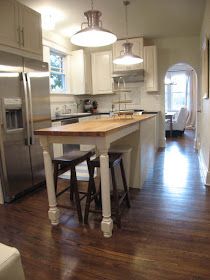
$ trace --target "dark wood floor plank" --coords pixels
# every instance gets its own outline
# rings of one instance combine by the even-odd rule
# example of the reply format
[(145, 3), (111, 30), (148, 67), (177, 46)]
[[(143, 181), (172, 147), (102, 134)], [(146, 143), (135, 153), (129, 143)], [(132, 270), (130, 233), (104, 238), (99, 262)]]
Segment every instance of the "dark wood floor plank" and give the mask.
[[(79, 280), (123, 280), (210, 280), (210, 190), (204, 186), (199, 171), (199, 165), (196, 153), (193, 148), (193, 132), (187, 130), (184, 137), (168, 139), (166, 149), (159, 150), (154, 169), (149, 174), (142, 190), (130, 189), (131, 208), (124, 210), (122, 218), (122, 230), (114, 226), (114, 236), (110, 239), (104, 239), (100, 230), (100, 215), (89, 214), (89, 226), (78, 224), (77, 213), (68, 209), (61, 209), (60, 225), (56, 227), (51, 227), (47, 215), (48, 208), (46, 190), (42, 189), (11, 204), (0, 206), (0, 242), (17, 247), (20, 251), (23, 265), (27, 280), (64, 280), (68, 279)], [(59, 203), (69, 204), (69, 196), (67, 192), (59, 199)], [(59, 188), (66, 186), (67, 181), (60, 181)]]

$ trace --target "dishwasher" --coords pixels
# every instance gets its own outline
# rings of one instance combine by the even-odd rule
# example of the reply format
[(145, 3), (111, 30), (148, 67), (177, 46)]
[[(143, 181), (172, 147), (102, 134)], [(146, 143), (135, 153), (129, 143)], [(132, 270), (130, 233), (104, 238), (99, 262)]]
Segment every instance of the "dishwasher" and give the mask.
[[(78, 144), (63, 144), (63, 155), (65, 155), (69, 153), (70, 151), (75, 150), (80, 150), (80, 145)], [(66, 119), (61, 121), (61, 125), (65, 125), (69, 124), (78, 123), (79, 121), (79, 119), (77, 118), (69, 118), (71, 119)]]

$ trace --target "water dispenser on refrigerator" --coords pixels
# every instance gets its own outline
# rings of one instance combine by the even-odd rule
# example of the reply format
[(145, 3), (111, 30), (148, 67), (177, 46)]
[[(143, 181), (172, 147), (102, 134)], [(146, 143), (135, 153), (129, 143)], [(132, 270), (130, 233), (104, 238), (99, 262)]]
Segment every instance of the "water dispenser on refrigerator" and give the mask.
[(3, 116), (3, 123), (5, 131), (5, 132), (9, 133), (10, 132), (14, 132), (18, 130), (23, 130), (23, 121), (22, 106), (22, 102), (21, 98), (5, 98), (4, 97), (2, 106)]

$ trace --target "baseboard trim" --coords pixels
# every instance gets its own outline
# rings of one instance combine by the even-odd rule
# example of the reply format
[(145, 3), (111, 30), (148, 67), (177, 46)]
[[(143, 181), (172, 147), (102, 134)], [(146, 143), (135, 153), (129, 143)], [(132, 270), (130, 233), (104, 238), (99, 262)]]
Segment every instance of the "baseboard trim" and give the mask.
[(201, 152), (201, 150), (198, 154), (199, 163), (200, 167), (200, 171), (202, 179), (202, 180), (205, 185), (210, 187), (210, 170), (208, 170), (208, 169), (203, 158), (203, 156)]

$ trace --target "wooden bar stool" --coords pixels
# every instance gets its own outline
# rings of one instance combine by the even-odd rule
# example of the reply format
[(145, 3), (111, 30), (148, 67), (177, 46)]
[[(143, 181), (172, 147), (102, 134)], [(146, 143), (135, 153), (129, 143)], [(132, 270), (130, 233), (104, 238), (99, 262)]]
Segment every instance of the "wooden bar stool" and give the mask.
[[(62, 194), (66, 191), (70, 189), (70, 200), (73, 201), (73, 197), (75, 200), (77, 211), (79, 222), (83, 223), (83, 219), (80, 201), (86, 197), (87, 196), (87, 192), (79, 192), (78, 189), (76, 170), (76, 166), (81, 163), (85, 161), (87, 161), (87, 165), (89, 166), (90, 157), (95, 154), (94, 153), (93, 151), (84, 152), (75, 150), (70, 152), (67, 155), (59, 157), (53, 159), (54, 167), (54, 181), (56, 196), (60, 196)], [(70, 179), (70, 185), (66, 188), (58, 193), (57, 192), (57, 184), (58, 176), (64, 173), (69, 170), (70, 170), (71, 174)], [(82, 198), (79, 194), (83, 194)]]
[[(130, 202), (127, 184), (125, 174), (122, 158), (122, 154), (120, 153), (109, 153), (109, 167), (111, 171), (111, 176), (113, 188), (113, 197), (114, 207), (113, 207), (115, 211), (116, 223), (119, 228), (121, 227), (121, 214), (120, 207), (123, 202), (126, 201), (127, 207), (130, 208)], [(90, 210), (90, 205), (94, 198), (95, 202), (97, 208), (100, 203), (101, 199), (100, 189), (98, 193), (97, 194), (95, 185), (94, 176), (94, 169), (100, 167), (100, 162), (99, 157), (97, 157), (89, 162), (89, 174), (90, 176), (88, 188), (88, 192), (86, 202), (85, 210), (84, 223), (88, 224), (88, 218), (89, 212), (97, 212), (99, 211)], [(123, 185), (124, 190), (121, 196), (119, 196), (119, 192), (117, 188), (114, 167), (116, 166), (120, 166), (121, 173), (122, 177)]]

